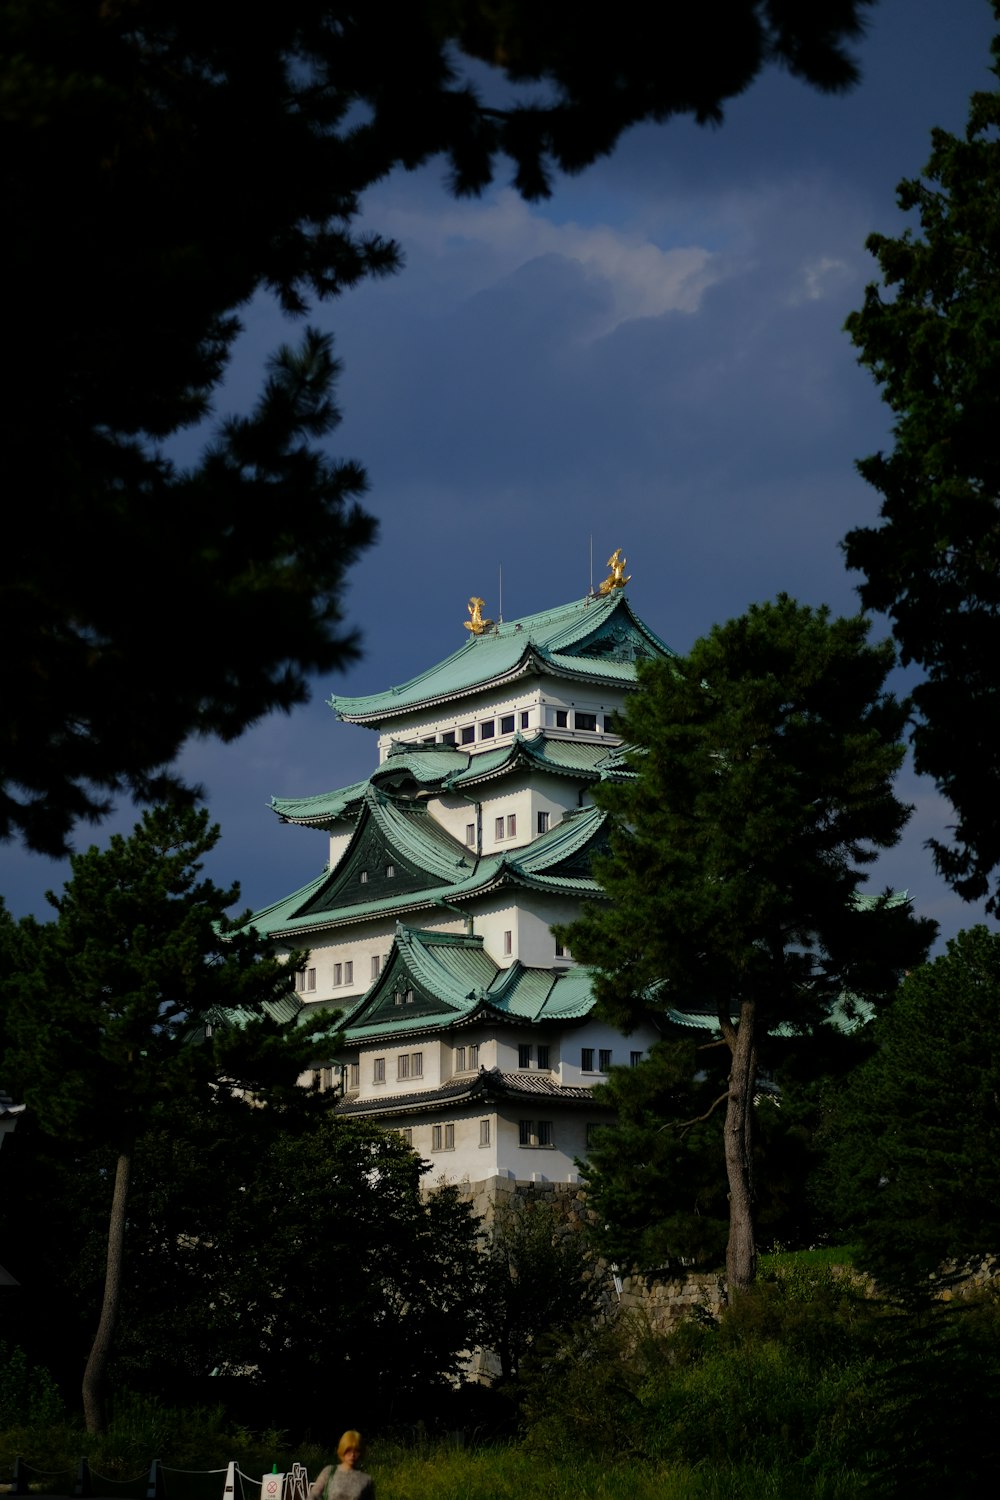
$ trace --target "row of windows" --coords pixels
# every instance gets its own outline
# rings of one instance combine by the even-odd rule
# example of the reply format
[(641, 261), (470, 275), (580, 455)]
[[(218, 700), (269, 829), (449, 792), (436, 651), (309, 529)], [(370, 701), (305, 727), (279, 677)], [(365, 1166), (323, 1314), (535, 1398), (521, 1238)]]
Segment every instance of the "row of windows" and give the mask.
[[(613, 1065), (613, 1054), (612, 1049), (597, 1049), (598, 1063), (597, 1072), (606, 1073)], [(595, 1072), (594, 1065), (595, 1048), (581, 1048), (581, 1072)], [(643, 1051), (630, 1051), (630, 1067), (637, 1067), (643, 1060)]]
[[(440, 743), (448, 745), (470, 745), (514, 733), (516, 728), (523, 732), (531, 727), (532, 710), (521, 710), (516, 713), (505, 714), (436, 734), (426, 735), (414, 743), (429, 745)], [(615, 733), (613, 716), (574, 710), (548, 708), (546, 723), (555, 728), (569, 728), (572, 716), (572, 728), (586, 732)]]
[[(332, 987), (350, 986), (354, 984), (354, 960), (336, 961), (332, 966)], [(300, 993), (316, 992), (317, 984), (317, 968), (310, 967), (296, 974), (296, 990)], [(381, 971), (381, 956), (373, 955), (370, 961), (371, 980), (377, 979)]]
[[(332, 983), (334, 987), (354, 984), (354, 966), (353, 961), (347, 961), (334, 963), (332, 970)], [(315, 967), (310, 967), (296, 974), (296, 990), (301, 993), (315, 992), (317, 985), (317, 971)]]
[[(396, 1080), (401, 1081), (423, 1078), (423, 1052), (396, 1054)], [(454, 1048), (454, 1072), (477, 1071), (479, 1065), (480, 1048), (478, 1043)], [(386, 1056), (373, 1058), (372, 1084), (384, 1084), (386, 1080)], [(347, 1067), (347, 1087), (356, 1091), (360, 1085), (360, 1064), (354, 1063)]]
[[(597, 714), (586, 712), (574, 711), (572, 715), (572, 727), (578, 730), (590, 732), (597, 732), (599, 728), (599, 719)], [(569, 728), (570, 714), (568, 710), (557, 709), (552, 712), (552, 722), (556, 728)], [(605, 716), (603, 720), (603, 730), (607, 733), (613, 732), (611, 716)]]
[[(518, 1120), (519, 1146), (531, 1148), (554, 1148), (554, 1125), (552, 1121)], [(455, 1124), (439, 1124), (431, 1127), (431, 1150), (435, 1152), (455, 1150)], [(482, 1118), (479, 1122), (479, 1147), (491, 1146), (491, 1120)], [(597, 1132), (603, 1127), (597, 1123), (586, 1123), (586, 1142), (588, 1149), (594, 1145)], [(403, 1127), (398, 1132), (404, 1143), (412, 1149), (414, 1132), (413, 1127)]]
[[(421, 1051), (410, 1054), (406, 1053), (397, 1054), (396, 1061), (396, 1073), (397, 1081), (423, 1078), (423, 1055)], [(377, 1084), (386, 1083), (386, 1057), (373, 1058), (373, 1074), (372, 1083)]]
[[(499, 735), (513, 734), (517, 723), (522, 731), (530, 727), (530, 711), (524, 710), (517, 715), (511, 714), (481, 721), (477, 724), (470, 724), (445, 732), (441, 736), (441, 743), (452, 745), (460, 744), (465, 745), (490, 740)], [(427, 737), (423, 743), (436, 743), (436, 737)]]
[[(495, 817), (494, 834), (496, 841), (515, 838), (517, 834), (517, 814), (514, 813)], [(540, 810), (537, 814), (536, 830), (539, 835), (548, 832), (550, 825), (550, 812)], [(465, 842), (468, 847), (475, 848), (477, 840), (477, 824), (469, 822), (465, 828)]]

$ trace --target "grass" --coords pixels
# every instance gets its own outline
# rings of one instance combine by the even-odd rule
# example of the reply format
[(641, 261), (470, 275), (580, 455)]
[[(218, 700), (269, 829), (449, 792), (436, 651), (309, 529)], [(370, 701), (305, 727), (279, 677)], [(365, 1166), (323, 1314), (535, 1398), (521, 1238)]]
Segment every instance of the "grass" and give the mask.
[(777, 1472), (754, 1469), (648, 1465), (606, 1462), (586, 1455), (571, 1463), (540, 1459), (514, 1446), (466, 1451), (440, 1449), (419, 1455), (402, 1451), (373, 1455), (369, 1465), (381, 1500), (856, 1500), (858, 1483), (849, 1474), (835, 1481), (828, 1477), (803, 1490), (802, 1481)]

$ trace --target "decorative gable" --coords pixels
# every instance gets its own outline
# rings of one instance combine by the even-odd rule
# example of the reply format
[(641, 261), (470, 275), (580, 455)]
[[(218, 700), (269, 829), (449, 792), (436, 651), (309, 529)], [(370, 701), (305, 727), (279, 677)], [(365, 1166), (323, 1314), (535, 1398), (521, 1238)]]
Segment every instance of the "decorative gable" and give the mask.
[(573, 655), (588, 658), (596, 658), (624, 663), (631, 663), (663, 654), (654, 651), (649, 643), (625, 615), (618, 613), (605, 622), (587, 640), (573, 648)]

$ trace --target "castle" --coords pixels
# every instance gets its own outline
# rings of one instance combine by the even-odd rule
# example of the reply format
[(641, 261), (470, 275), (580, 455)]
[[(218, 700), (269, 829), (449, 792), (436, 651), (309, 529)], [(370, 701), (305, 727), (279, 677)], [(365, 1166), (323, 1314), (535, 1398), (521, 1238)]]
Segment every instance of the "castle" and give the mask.
[(272, 801), (283, 822), (321, 829), (329, 838), (329, 865), (308, 885), (254, 915), (252, 923), (286, 953), (311, 955), (298, 981), (302, 1004), (342, 1011), (343, 1047), (321, 1081), (342, 1091), (337, 1112), (394, 1128), (430, 1163), (436, 1180), (574, 1182), (592, 1128), (610, 1118), (591, 1093), (613, 1064), (638, 1065), (658, 1035), (649, 1025), (626, 1037), (597, 1018), (588, 974), (556, 940), (551, 928), (572, 921), (583, 901), (603, 899), (590, 863), (606, 842), (606, 819), (591, 797), (598, 781), (628, 774), (615, 725), (626, 696), (637, 687), (637, 662), (673, 654), (633, 612), (625, 593), (624, 564), (617, 552), (599, 593), (509, 623), (483, 618), (483, 599), (470, 598), (464, 643), (445, 659), (401, 686), (367, 696), (331, 699), (339, 719), (377, 731), (379, 766), (366, 780), (317, 796)]

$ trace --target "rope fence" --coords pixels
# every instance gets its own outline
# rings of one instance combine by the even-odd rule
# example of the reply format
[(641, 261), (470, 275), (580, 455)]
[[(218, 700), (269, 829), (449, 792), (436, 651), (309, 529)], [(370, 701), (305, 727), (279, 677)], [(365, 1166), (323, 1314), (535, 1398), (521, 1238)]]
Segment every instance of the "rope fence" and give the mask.
[[(289, 1471), (255, 1476), (244, 1473), (234, 1459), (222, 1468), (206, 1470), (186, 1470), (165, 1465), (158, 1459), (153, 1459), (147, 1471), (128, 1479), (115, 1479), (92, 1470), (87, 1457), (81, 1458), (76, 1469), (49, 1471), (30, 1464), (19, 1456), (14, 1461), (12, 1481), (9, 1492), (13, 1496), (45, 1495), (66, 1496), (68, 1500), (168, 1500), (308, 1500), (309, 1477), (305, 1466), (294, 1463)], [(63, 1485), (47, 1481), (72, 1480)], [(225, 1476), (220, 1495), (219, 1476)]]

